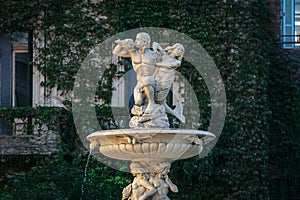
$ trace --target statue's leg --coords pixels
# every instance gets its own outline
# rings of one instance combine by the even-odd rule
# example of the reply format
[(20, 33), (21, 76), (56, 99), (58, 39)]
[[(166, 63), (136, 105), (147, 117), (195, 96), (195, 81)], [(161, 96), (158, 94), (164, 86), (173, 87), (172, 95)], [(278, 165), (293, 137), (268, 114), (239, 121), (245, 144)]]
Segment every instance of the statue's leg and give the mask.
[(144, 87), (144, 91), (147, 98), (148, 102), (145, 112), (145, 113), (150, 114), (151, 114), (154, 109), (155, 104), (154, 99), (154, 91), (153, 87), (149, 85), (145, 85)]
[(142, 91), (142, 86), (141, 88), (140, 84), (137, 84), (134, 89), (134, 101), (135, 105), (141, 106), (143, 102), (144, 98), (144, 95)]

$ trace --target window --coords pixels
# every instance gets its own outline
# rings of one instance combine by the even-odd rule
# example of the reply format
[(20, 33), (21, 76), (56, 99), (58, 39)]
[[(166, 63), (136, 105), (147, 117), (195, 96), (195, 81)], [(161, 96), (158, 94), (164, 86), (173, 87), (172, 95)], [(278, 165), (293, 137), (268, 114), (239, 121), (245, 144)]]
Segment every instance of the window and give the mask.
[(9, 37), (4, 35), (0, 36), (0, 48), (1, 52), (0, 61), (0, 107), (25, 106), (32, 106), (32, 67), (29, 62), (32, 54), (30, 51), (32, 51), (28, 44), (29, 42), (29, 34), (25, 33), (16, 33)]
[[(13, 99), (12, 105), (16, 107), (25, 106), (31, 106), (32, 104), (32, 73), (31, 68), (28, 61), (29, 61), (29, 54), (26, 48), (24, 49), (19, 49), (14, 46), (13, 57), (13, 90), (11, 91), (14, 91), (12, 95)], [(16, 46), (19, 47), (21, 46)]]
[(300, 47), (300, 0), (283, 0), (282, 11), (282, 25), (283, 23), (282, 35), (283, 47), (286, 48), (295, 48)]
[[(30, 34), (26, 33), (14, 33), (12, 36), (0, 35), (0, 107), (8, 107), (32, 106), (32, 65), (29, 63), (32, 58), (32, 49), (30, 45), (31, 38)], [(28, 119), (24, 120), (18, 119), (13, 119), (8, 121), (0, 118), (0, 134), (11, 135), (13, 131), (15, 134), (20, 123), (23, 127), (31, 121)]]

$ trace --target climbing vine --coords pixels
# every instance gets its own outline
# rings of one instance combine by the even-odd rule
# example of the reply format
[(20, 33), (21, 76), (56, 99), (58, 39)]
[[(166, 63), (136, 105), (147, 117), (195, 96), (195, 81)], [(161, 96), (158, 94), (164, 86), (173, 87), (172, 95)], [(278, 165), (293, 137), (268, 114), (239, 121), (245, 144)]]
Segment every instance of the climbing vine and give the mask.
[[(278, 196), (278, 179), (282, 178), (286, 185), (289, 181), (288, 172), (280, 159), (290, 152), (299, 152), (299, 143), (290, 141), (290, 136), (300, 138), (295, 133), (300, 128), (290, 125), (299, 123), (294, 116), (299, 117), (299, 108), (297, 90), (288, 78), (291, 71), (286, 70), (286, 62), (282, 60), (282, 53), (273, 50), (268, 33), (267, 25), (268, 23), (267, 0), (257, 1), (216, 0), (196, 1), (189, 0), (179, 1), (156, 0), (133, 1), (118, 0), (114, 1), (67, 1), (63, 3), (59, 0), (36, 0), (32, 2), (9, 2), (2, 0), (0, 8), (0, 29), (2, 33), (9, 34), (16, 31), (33, 31), (35, 40), (34, 47), (38, 53), (34, 63), (45, 77), (42, 86), (49, 88), (56, 86), (59, 91), (64, 94), (72, 90), (76, 74), (82, 61), (88, 53), (90, 49), (110, 35), (130, 29), (142, 27), (161, 27), (176, 30), (189, 36), (201, 44), (213, 58), (221, 74), (225, 84), (227, 99), (227, 116), (223, 132), (216, 146), (207, 158), (201, 159), (196, 158), (186, 161), (175, 162), (170, 176), (183, 192), (176, 193), (175, 199), (264, 199)], [(200, 123), (203, 129), (208, 127), (210, 120), (210, 100), (208, 91), (204, 82), (189, 63), (185, 61), (179, 71), (192, 84), (198, 99), (201, 116)], [(100, 80), (97, 95), (107, 101), (106, 105), (96, 112), (110, 116), (109, 101), (111, 94), (112, 81), (117, 72), (116, 65), (110, 65), (104, 73), (108, 81)], [(270, 164), (275, 165), (280, 168), (275, 180), (270, 178), (274, 173), (270, 168)], [(287, 93), (286, 85), (293, 88), (294, 94)], [(294, 113), (286, 123), (283, 118), (290, 113)], [(284, 79), (279, 79), (281, 71), (285, 72)], [(280, 115), (282, 107), (287, 115)], [(286, 159), (286, 163), (293, 163), (293, 159)], [(104, 119), (100, 114), (99, 121)], [(292, 95), (292, 101), (288, 100)]]

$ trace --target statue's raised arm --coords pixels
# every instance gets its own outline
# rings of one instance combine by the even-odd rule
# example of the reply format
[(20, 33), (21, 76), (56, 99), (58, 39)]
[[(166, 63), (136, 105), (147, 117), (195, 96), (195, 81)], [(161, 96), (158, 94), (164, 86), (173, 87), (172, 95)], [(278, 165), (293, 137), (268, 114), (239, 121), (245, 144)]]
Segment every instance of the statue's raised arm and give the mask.
[(113, 52), (112, 53), (118, 56), (123, 57), (131, 57), (131, 55), (132, 51), (136, 50), (134, 41), (131, 39), (127, 39), (121, 40), (119, 39), (114, 42), (117, 44), (113, 50)]

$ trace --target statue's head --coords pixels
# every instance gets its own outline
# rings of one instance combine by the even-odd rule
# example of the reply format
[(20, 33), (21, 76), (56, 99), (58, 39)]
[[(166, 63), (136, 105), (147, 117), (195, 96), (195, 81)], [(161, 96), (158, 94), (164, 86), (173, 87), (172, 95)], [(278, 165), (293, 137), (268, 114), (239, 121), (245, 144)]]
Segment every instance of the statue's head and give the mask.
[(134, 162), (130, 164), (131, 173), (135, 175), (140, 174), (145, 174), (147, 171), (145, 167), (139, 163), (138, 162)]
[(183, 55), (185, 51), (185, 49), (182, 44), (176, 43), (177, 44), (172, 45), (174, 46), (168, 47), (164, 50), (166, 50), (168, 54), (181, 61), (183, 57)]
[(157, 174), (161, 173), (162, 174), (166, 175), (169, 171), (171, 166), (171, 164), (167, 162), (162, 162), (160, 163), (156, 163), (158, 164), (154, 166), (154, 169)]
[(151, 39), (149, 34), (145, 32), (140, 32), (142, 33), (138, 33), (136, 37), (136, 45), (139, 49), (146, 48), (150, 48)]

